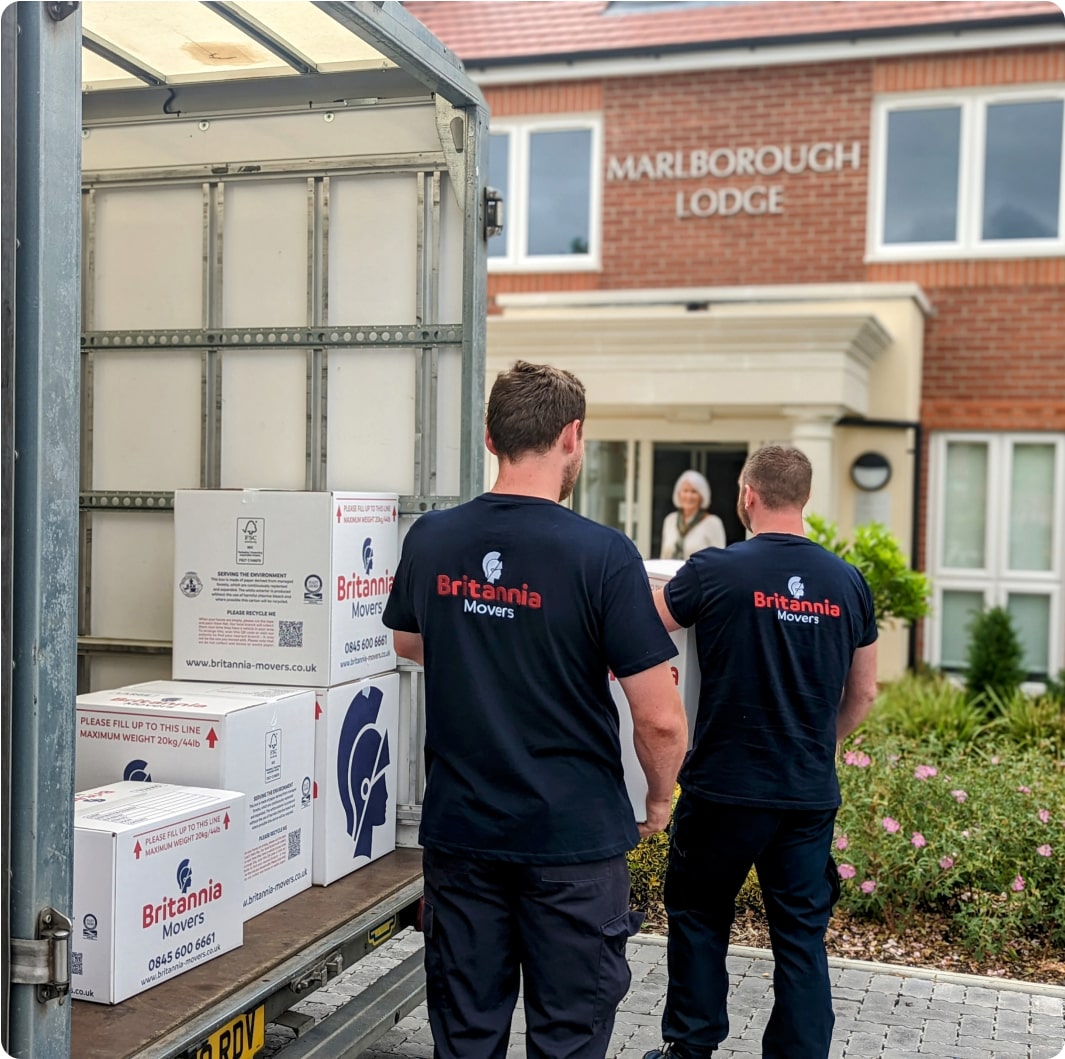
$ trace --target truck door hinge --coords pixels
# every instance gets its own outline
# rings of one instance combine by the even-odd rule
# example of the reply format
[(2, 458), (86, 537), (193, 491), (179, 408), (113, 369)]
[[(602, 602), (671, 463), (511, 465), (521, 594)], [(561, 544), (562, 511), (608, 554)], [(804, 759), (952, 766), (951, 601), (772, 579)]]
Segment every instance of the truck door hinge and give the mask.
[(44, 1003), (57, 998), (61, 1003), (70, 990), (70, 940), (72, 923), (69, 918), (52, 908), (45, 908), (38, 913), (36, 940), (11, 938), (11, 983), (37, 985), (37, 1002)]

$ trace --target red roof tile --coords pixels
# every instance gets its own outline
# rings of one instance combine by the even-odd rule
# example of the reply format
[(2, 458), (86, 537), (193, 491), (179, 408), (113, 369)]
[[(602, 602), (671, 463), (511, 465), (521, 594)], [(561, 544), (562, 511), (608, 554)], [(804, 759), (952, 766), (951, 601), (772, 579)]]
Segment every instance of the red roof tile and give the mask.
[(624, 11), (627, 5), (603, 0), (406, 0), (404, 6), (466, 63), (495, 63), (579, 55), (638, 53), (656, 49), (674, 51), (738, 45), (752, 41), (788, 43), (850, 36), (899, 35), (964, 27), (979, 28), (1018, 22), (1063, 21), (1063, 11), (1050, 0), (827, 0), (773, 0), (719, 4), (661, 4), (661, 10)]

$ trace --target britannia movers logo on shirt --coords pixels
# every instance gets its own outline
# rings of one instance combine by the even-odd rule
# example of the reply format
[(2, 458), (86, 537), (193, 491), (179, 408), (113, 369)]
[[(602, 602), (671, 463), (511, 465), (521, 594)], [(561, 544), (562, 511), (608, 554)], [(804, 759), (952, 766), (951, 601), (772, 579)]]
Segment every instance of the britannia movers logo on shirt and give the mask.
[(800, 575), (793, 575), (787, 582), (788, 595), (753, 591), (753, 601), (756, 609), (776, 609), (778, 621), (808, 624), (819, 624), (822, 618), (838, 618), (842, 615), (840, 606), (826, 598), (821, 601), (814, 601), (806, 598), (806, 587)]
[(515, 607), (539, 610), (542, 606), (542, 598), (539, 592), (530, 589), (528, 583), (522, 583), (520, 587), (501, 584), (504, 573), (504, 560), (499, 551), (489, 551), (484, 556), (481, 564), (484, 580), (465, 574), (458, 576), (438, 574), (436, 580), (438, 596), (462, 597), (464, 613), (508, 619), (514, 619)]

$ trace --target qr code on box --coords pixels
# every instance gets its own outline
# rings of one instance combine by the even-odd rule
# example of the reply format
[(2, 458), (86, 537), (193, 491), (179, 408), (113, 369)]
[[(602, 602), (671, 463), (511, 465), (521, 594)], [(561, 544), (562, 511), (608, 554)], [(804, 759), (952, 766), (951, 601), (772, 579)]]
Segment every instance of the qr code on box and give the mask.
[(71, 975), (83, 975), (83, 953), (81, 952), (71, 951)]
[(300, 856), (301, 850), (301, 828), (288, 831), (288, 859), (293, 859)]
[(279, 646), (286, 647), (301, 648), (303, 644), (303, 621), (288, 621), (280, 620), (279, 625)]

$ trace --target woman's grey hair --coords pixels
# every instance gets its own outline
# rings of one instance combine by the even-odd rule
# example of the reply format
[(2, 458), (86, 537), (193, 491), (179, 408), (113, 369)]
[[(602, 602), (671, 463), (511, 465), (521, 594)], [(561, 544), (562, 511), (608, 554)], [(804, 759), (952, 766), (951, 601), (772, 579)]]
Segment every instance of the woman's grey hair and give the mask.
[(711, 490), (706, 478), (697, 471), (690, 469), (682, 473), (676, 481), (672, 497), (674, 508), (680, 509), (679, 493), (682, 485), (689, 484), (700, 494), (701, 500), (700, 509), (708, 509), (711, 498)]

